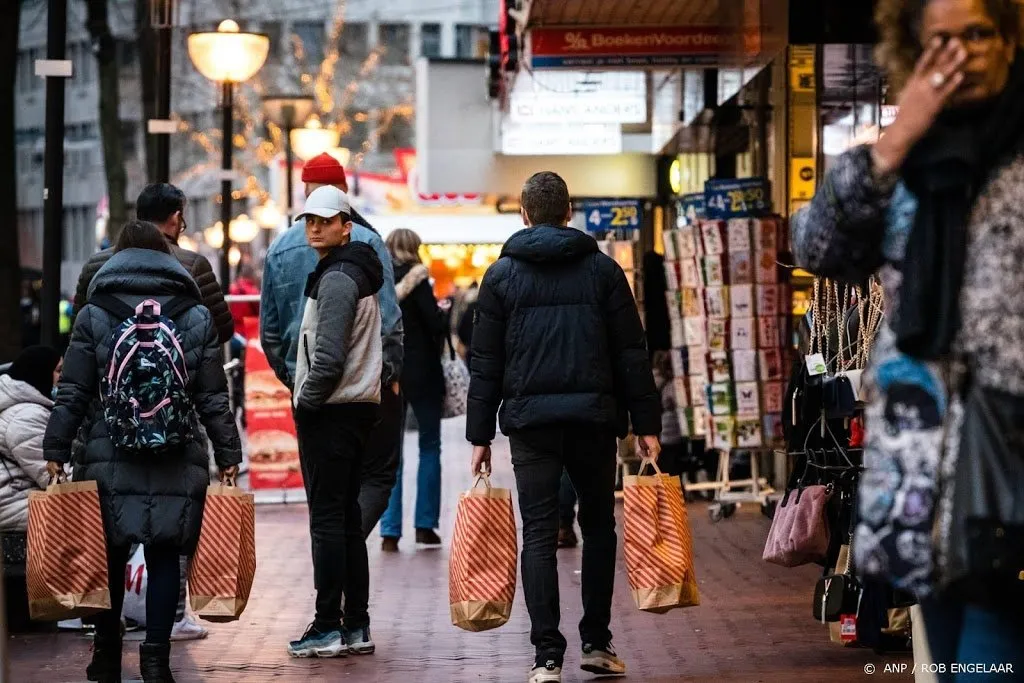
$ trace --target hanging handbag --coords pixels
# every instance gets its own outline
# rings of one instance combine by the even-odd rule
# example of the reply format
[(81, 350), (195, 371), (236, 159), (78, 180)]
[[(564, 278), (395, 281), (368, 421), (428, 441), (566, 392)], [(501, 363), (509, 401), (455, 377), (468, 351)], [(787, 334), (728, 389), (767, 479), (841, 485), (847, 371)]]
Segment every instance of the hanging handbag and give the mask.
[[(851, 554), (848, 550), (845, 566), (842, 572), (833, 572), (822, 577), (816, 584), (813, 603), (813, 613), (815, 620), (823, 624), (839, 622), (844, 615), (858, 616), (863, 590), (861, 583), (853, 574)], [(848, 548), (852, 543), (852, 539), (856, 515), (852, 508), (850, 512), (851, 521), (848, 533)]]
[(466, 414), (468, 402), (468, 393), (470, 381), (470, 374), (465, 362), (456, 354), (450, 335), (446, 335), (448, 354), (442, 353), (442, 366), (445, 388), (445, 394), (443, 402), (442, 418), (449, 418), (458, 417)]
[(815, 485), (805, 487), (801, 485), (786, 493), (776, 509), (763, 554), (764, 561), (787, 567), (794, 567), (821, 561), (826, 557), (830, 539), (825, 507), (832, 495), (831, 486)]
[(1006, 589), (1014, 590), (1019, 598), (1024, 586), (1017, 578), (1024, 565), (1024, 463), (1024, 399), (996, 390), (969, 383), (965, 395), (964, 416), (953, 483), (951, 517), (943, 534), (946, 550), (940, 577), (945, 586), (959, 582), (959, 592), (965, 592), (975, 599), (991, 604), (1007, 601)]

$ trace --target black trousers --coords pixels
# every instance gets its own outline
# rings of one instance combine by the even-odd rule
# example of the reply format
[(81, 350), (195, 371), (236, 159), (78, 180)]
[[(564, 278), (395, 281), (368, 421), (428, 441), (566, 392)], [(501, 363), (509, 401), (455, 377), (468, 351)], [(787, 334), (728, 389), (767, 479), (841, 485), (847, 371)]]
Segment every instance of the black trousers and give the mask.
[(522, 576), (525, 597), (532, 624), (531, 637), (539, 662), (551, 658), (561, 663), (567, 644), (559, 629), (560, 608), (556, 553), (559, 524), (559, 497), (563, 469), (567, 472), (579, 501), (578, 517), (583, 539), (582, 562), (582, 591), (584, 615), (578, 627), (582, 642), (602, 647), (611, 641), (610, 624), (617, 546), (615, 515), (616, 440), (613, 433), (590, 426), (567, 426), (522, 431), (509, 436), (523, 526)]
[(370, 432), (377, 419), (379, 408), (374, 404), (325, 405), (317, 410), (296, 410), (296, 426), (301, 447), (300, 456), (309, 509), (315, 587), (317, 591), (315, 624), (321, 631), (337, 629), (342, 621), (342, 597), (346, 599), (344, 621), (347, 628), (360, 628), (368, 625), (369, 569), (359, 501), (362, 462)]
[(362, 483), (359, 495), (359, 500), (362, 516), (362, 528), (364, 539), (368, 537), (377, 525), (387, 508), (400, 465), (406, 413), (402, 393), (396, 394), (388, 387), (382, 387), (382, 396), (379, 420), (370, 434), (362, 469)]
[[(147, 574), (146, 613), (146, 644), (166, 644), (170, 642), (170, 637), (175, 618), (181, 582), (180, 569), (180, 549), (174, 546), (148, 545), (144, 548)], [(96, 629), (101, 636), (116, 639), (120, 639), (121, 616), (126, 586), (126, 566), (131, 556), (131, 546), (108, 546), (108, 579), (112, 609), (100, 613), (95, 617)]]

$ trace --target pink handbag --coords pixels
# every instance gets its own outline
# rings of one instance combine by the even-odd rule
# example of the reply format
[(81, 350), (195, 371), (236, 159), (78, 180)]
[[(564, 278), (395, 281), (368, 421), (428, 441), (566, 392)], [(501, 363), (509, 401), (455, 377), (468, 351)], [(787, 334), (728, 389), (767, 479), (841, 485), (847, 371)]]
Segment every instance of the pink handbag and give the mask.
[(794, 567), (822, 560), (826, 557), (830, 538), (825, 508), (832, 494), (832, 486), (812, 485), (787, 492), (776, 509), (763, 554), (764, 561), (787, 567)]

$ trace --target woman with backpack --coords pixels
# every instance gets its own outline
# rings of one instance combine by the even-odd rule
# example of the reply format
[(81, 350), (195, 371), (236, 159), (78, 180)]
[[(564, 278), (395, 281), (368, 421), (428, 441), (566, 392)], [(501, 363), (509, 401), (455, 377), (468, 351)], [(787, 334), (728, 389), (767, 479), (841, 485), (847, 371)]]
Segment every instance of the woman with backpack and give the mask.
[(87, 669), (88, 680), (103, 683), (121, 681), (121, 610), (124, 593), (123, 576), (132, 543), (144, 544), (148, 572), (146, 640), (140, 647), (142, 679), (147, 683), (174, 682), (169, 665), (170, 637), (178, 600), (180, 576), (179, 556), (192, 554), (198, 542), (209, 478), (207, 454), (201, 439), (194, 438), (201, 420), (211, 441), (222, 480), (233, 479), (242, 458), (238, 432), (229, 408), (227, 383), (215, 325), (194, 280), (170, 253), (166, 240), (153, 224), (132, 220), (122, 231), (114, 256), (99, 270), (90, 287), (88, 302), (76, 319), (43, 448), (51, 474), (57, 476), (72, 457), (72, 442), (85, 424), (84, 449), (74, 452), (74, 479), (97, 481), (107, 542), (111, 609), (96, 616), (96, 634), (92, 660)]

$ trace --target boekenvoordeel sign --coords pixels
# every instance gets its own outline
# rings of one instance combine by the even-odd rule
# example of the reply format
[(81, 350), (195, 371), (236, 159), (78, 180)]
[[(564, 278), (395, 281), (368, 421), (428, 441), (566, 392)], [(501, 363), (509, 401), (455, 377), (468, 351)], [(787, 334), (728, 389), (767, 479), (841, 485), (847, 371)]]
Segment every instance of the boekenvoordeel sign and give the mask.
[(670, 66), (714, 63), (726, 57), (754, 57), (760, 52), (760, 30), (756, 26), (742, 30), (723, 27), (643, 27), (639, 28), (536, 28), (529, 32), (530, 60), (532, 68), (555, 68), (659, 66)]

